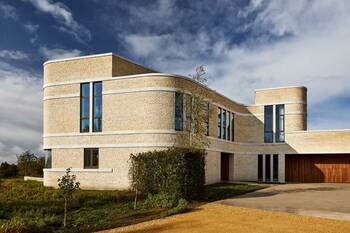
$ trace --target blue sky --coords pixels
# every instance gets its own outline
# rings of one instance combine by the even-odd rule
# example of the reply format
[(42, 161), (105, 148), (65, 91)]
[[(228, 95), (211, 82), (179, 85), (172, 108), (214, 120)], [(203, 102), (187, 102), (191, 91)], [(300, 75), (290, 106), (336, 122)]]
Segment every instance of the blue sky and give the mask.
[(270, 1), (259, 0), (183, 1), (160, 0), (156, 1), (90, 0), (0, 0), (0, 112), (0, 161), (4, 160), (15, 161), (15, 155), (27, 149), (40, 153), (42, 140), (42, 63), (49, 59), (108, 52), (114, 52), (160, 71), (185, 75), (191, 74), (199, 64), (206, 66), (210, 79), (209, 86), (235, 100), (245, 103), (254, 103), (254, 89), (290, 85), (303, 85), (308, 87), (308, 128), (314, 129), (350, 128), (350, 68), (350, 14), (350, 2), (345, 0), (333, 1), (322, 0), (306, 1), (302, 0)]

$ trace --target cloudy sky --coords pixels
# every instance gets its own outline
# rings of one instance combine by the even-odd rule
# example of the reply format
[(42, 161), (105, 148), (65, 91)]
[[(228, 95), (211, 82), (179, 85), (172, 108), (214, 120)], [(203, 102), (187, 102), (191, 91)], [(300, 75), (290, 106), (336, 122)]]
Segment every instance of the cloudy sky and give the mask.
[(15, 155), (28, 149), (41, 154), (42, 134), (42, 62), (52, 59), (99, 53), (114, 52), (160, 71), (185, 75), (193, 73), (195, 67), (202, 64), (206, 66), (210, 78), (209, 86), (235, 100), (245, 103), (253, 103), (254, 97), (253, 89), (289, 85), (304, 85), (308, 87), (309, 129), (350, 128), (350, 1), (310, 0), (271, 1), (257, 0), (186, 1), (164, 0), (153, 1), (133, 0), (103, 0), (0, 0), (0, 160), (16, 161)]

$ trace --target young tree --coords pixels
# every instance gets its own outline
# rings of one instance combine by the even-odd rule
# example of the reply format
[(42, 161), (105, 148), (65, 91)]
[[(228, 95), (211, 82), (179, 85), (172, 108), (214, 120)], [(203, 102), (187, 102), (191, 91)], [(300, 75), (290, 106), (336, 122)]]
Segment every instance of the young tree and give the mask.
[(35, 155), (28, 150), (17, 156), (17, 162), (19, 173), (20, 175), (27, 176), (33, 175), (35, 173), (34, 169), (37, 158)]
[(25, 176), (38, 176), (42, 177), (43, 175), (44, 162), (45, 163), (44, 157), (39, 157), (27, 150), (18, 156), (17, 157), (18, 170), (20, 175)]
[(77, 176), (69, 174), (71, 173), (71, 168), (67, 168), (66, 170), (66, 174), (59, 179), (58, 180), (58, 184), (62, 197), (63, 195), (64, 201), (64, 218), (63, 223), (64, 227), (66, 227), (67, 221), (67, 214), (68, 204), (69, 202), (72, 198), (73, 194), (75, 191), (80, 189), (80, 183), (78, 182), (76, 182), (76, 177)]
[(206, 72), (204, 66), (203, 65), (196, 67), (196, 72), (194, 75), (190, 75), (191, 78), (203, 85), (199, 86), (195, 86), (191, 94), (184, 94), (184, 133), (180, 137), (181, 143), (186, 147), (191, 147), (196, 148), (203, 149), (209, 145), (209, 142), (206, 135), (208, 122), (210, 113), (209, 103), (206, 100), (207, 96), (207, 92), (203, 86), (207, 86), (208, 77), (206, 76)]

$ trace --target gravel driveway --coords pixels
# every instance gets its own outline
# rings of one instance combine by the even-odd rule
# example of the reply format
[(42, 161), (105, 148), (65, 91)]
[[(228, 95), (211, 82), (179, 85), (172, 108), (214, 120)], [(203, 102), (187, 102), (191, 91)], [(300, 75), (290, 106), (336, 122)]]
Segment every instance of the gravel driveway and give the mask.
[(350, 221), (350, 184), (286, 184), (282, 185), (278, 185), (244, 195), (222, 201), (220, 203), (228, 205), (276, 211), (281, 211), (291, 213), (328, 218), (332, 219), (345, 220)]
[(104, 233), (115, 233), (119, 232), (130, 233), (157, 233), (161, 232), (170, 233), (228, 233), (232, 232), (237, 233), (247, 233), (251, 232), (264, 233), (273, 233), (277, 232), (286, 233), (325, 233), (336, 232), (334, 233), (350, 232), (350, 222), (333, 220), (303, 216), (279, 212), (266, 211), (262, 210), (236, 207), (212, 203), (201, 206), (198, 210), (192, 211), (188, 213), (173, 216), (163, 219), (155, 220), (125, 227), (104, 231)]

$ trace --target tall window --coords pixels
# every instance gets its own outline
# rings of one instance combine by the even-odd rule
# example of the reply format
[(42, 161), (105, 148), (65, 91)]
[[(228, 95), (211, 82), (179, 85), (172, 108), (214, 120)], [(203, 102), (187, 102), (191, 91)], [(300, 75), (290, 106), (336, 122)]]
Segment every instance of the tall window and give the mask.
[(93, 85), (93, 132), (101, 132), (102, 130), (102, 82), (94, 82)]
[(88, 149), (84, 149), (84, 168), (89, 168), (87, 169), (94, 168), (98, 168), (99, 164), (99, 150), (95, 148), (91, 149), (90, 148)]
[(222, 115), (222, 125), (223, 123), (222, 129), (223, 127), (222, 138), (225, 139), (226, 139), (227, 123), (227, 118), (226, 120), (227, 114), (226, 116), (226, 111), (224, 108)]
[(273, 181), (278, 181), (278, 174), (279, 170), (278, 165), (278, 154), (274, 154), (273, 157)]
[(190, 131), (192, 126), (193, 128), (197, 127), (195, 125), (191, 126), (191, 123), (195, 123), (191, 121), (192, 111), (192, 96), (189, 94), (183, 94), (184, 101), (185, 119), (184, 124), (185, 130)]
[(281, 105), (276, 105), (276, 118), (275, 116), (276, 122), (276, 130), (275, 141), (278, 142), (284, 142), (285, 140), (285, 115), (284, 104), (279, 104)]
[(227, 127), (227, 140), (230, 140), (231, 136), (231, 114), (232, 116), (231, 112), (228, 111), (227, 114), (227, 124), (228, 122)]
[(271, 181), (271, 156), (270, 154), (266, 154), (265, 157), (265, 181)]
[(217, 126), (218, 126), (217, 129), (217, 137), (220, 138), (221, 138), (222, 132), (222, 110), (219, 106), (218, 111)]
[(183, 93), (176, 92), (175, 95), (175, 130), (180, 131), (184, 130), (183, 129)]
[(209, 136), (209, 125), (210, 111), (209, 112), (210, 108), (209, 110), (210, 105), (209, 107), (209, 102), (205, 102), (205, 135), (208, 136)]
[(231, 127), (230, 125), (231, 129), (231, 141), (234, 141), (234, 130), (235, 126), (234, 121), (235, 116), (234, 113), (231, 113)]
[(52, 150), (50, 149), (46, 149), (45, 152), (45, 166), (43, 167), (48, 168), (52, 168)]
[(80, 111), (80, 132), (89, 132), (90, 126), (89, 120), (90, 114), (90, 84), (88, 83), (82, 83), (80, 87)]
[(264, 155), (260, 154), (258, 156), (258, 181), (263, 181), (263, 156)]
[(264, 106), (264, 142), (270, 143), (273, 142), (273, 105), (266, 105), (268, 106)]

